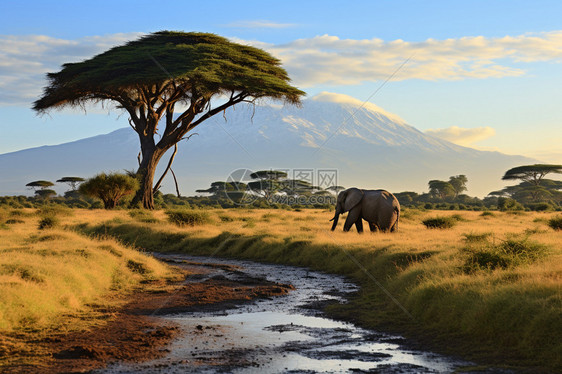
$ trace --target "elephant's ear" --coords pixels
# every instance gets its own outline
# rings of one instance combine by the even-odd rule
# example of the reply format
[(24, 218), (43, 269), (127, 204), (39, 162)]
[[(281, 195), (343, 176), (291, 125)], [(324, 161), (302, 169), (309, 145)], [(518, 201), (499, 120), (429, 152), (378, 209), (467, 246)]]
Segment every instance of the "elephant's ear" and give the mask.
[(347, 193), (346, 198), (344, 204), (344, 212), (346, 212), (350, 210), (355, 206), (360, 203), (364, 195), (362, 191), (356, 188), (352, 188), (347, 191)]

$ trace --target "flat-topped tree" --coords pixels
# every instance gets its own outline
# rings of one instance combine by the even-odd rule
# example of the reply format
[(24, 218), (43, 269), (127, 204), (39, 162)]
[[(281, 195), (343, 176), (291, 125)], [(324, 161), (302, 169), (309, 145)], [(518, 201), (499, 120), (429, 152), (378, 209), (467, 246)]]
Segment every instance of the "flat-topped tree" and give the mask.
[[(111, 49), (84, 62), (64, 64), (60, 72), (46, 74), (49, 81), (42, 97), (34, 103), (33, 109), (41, 114), (52, 108), (83, 106), (90, 102), (112, 101), (128, 113), (130, 126), (139, 134), (142, 158), (137, 172), (141, 185), (134, 201), (141, 201), (145, 208), (154, 208), (153, 195), (154, 172), (160, 160), (167, 150), (173, 147), (197, 126), (212, 116), (236, 104), (243, 102), (252, 102), (260, 98), (272, 98), (297, 105), (305, 93), (289, 84), (290, 80), (280, 61), (261, 49), (235, 43), (214, 34), (160, 31)], [(159, 139), (154, 138), (158, 131)]]
[(523, 181), (528, 182), (536, 186), (540, 185), (542, 180), (547, 174), (551, 173), (555, 173), (562, 174), (562, 165), (542, 164), (535, 164), (533, 165), (528, 165), (516, 167), (508, 170), (502, 178), (502, 180), (516, 180), (518, 179)]
[(54, 186), (54, 183), (44, 180), (37, 180), (39, 181), (34, 181), (27, 184), (25, 185), (35, 190), (36, 191), (46, 189), (46, 188)]
[(76, 191), (80, 183), (84, 182), (85, 180), (84, 178), (78, 177), (64, 177), (56, 181), (58, 183), (67, 183), (70, 187), (72, 191)]

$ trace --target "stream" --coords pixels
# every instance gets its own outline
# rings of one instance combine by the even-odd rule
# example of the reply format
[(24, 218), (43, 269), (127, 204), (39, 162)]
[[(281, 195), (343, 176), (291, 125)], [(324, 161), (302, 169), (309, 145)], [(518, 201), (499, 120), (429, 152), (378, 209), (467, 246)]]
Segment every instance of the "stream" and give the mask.
[(182, 261), (194, 261), (206, 264), (226, 264), (235, 266), (237, 270), (233, 271), (226, 268), (214, 267), (208, 276), (223, 276), (234, 280), (242, 276), (261, 277), (275, 282), (292, 284), (296, 289), (287, 295), (242, 304), (231, 309), (205, 313), (197, 312), (164, 315), (163, 318), (173, 321), (188, 333), (182, 335), (167, 347), (167, 355), (159, 359), (142, 363), (118, 363), (96, 372), (103, 373), (306, 373), (449, 373), (470, 363), (429, 352), (409, 349), (404, 338), (361, 328), (350, 323), (333, 320), (325, 317), (322, 312), (322, 306), (330, 302), (346, 302), (346, 297), (357, 291), (358, 287), (341, 277), (289, 266), (264, 264), (245, 261), (229, 260), (173, 254), (157, 257), (181, 266)]

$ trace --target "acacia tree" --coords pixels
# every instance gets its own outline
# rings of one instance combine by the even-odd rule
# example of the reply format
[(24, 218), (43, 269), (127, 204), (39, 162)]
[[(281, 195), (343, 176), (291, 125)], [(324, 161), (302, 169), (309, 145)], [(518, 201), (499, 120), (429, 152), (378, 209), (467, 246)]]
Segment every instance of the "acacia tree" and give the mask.
[(33, 191), (43, 190), (49, 187), (55, 186), (54, 185), (54, 183), (44, 180), (40, 180), (36, 181), (33, 181), (27, 184), (26, 185), (26, 186), (31, 188), (35, 190)]
[(455, 197), (455, 190), (453, 186), (449, 182), (438, 180), (432, 180), (428, 182), (430, 191), (428, 192), (432, 195), (444, 200), (449, 197)]
[(536, 186), (540, 186), (541, 182), (546, 175), (550, 173), (555, 173), (562, 174), (562, 165), (542, 164), (535, 164), (533, 165), (526, 165), (513, 168), (508, 170), (502, 178), (502, 180), (521, 180), (527, 182)]
[(35, 195), (43, 199), (48, 199), (51, 197), (56, 195), (56, 191), (47, 188), (54, 186), (54, 183), (44, 180), (37, 180), (39, 181), (34, 181), (27, 184), (25, 186), (29, 187), (34, 190)]
[(56, 181), (58, 183), (67, 183), (71, 189), (71, 191), (76, 191), (78, 188), (79, 184), (85, 181), (85, 179), (80, 177), (64, 177)]
[(261, 170), (250, 174), (250, 178), (255, 179), (255, 181), (248, 182), (248, 187), (251, 191), (256, 192), (262, 194), (268, 200), (277, 192), (281, 191), (283, 187), (283, 183), (282, 181), (286, 179), (288, 175), (285, 171), (271, 170)]
[(448, 182), (451, 185), (455, 192), (455, 197), (458, 197), (462, 192), (467, 191), (466, 183), (469, 181), (465, 175), (458, 175), (456, 176), (451, 176)]
[[(253, 102), (260, 98), (272, 98), (297, 105), (305, 93), (289, 84), (290, 79), (278, 60), (265, 51), (252, 47), (231, 42), (224, 38), (213, 34), (160, 31), (111, 49), (84, 62), (64, 64), (61, 71), (47, 74), (49, 83), (40, 99), (34, 103), (33, 109), (41, 114), (52, 108), (61, 108), (67, 106), (84, 106), (89, 102), (112, 102), (129, 114), (129, 123), (140, 139), (141, 157), (137, 174), (141, 186), (133, 202), (142, 201), (143, 207), (154, 209), (153, 194), (154, 174), (159, 161), (167, 151), (185, 137), (187, 133), (212, 116), (236, 104), (243, 102)], [(159, 140), (154, 138), (158, 131)]]
[(492, 192), (488, 195), (495, 196), (509, 197), (523, 203), (553, 201), (556, 203), (562, 202), (562, 181), (547, 179), (544, 177), (550, 173), (562, 173), (562, 165), (539, 164), (533, 165), (526, 165), (513, 168), (508, 170), (502, 178), (502, 180), (521, 180), (522, 182), (517, 185), (504, 187), (502, 190)]

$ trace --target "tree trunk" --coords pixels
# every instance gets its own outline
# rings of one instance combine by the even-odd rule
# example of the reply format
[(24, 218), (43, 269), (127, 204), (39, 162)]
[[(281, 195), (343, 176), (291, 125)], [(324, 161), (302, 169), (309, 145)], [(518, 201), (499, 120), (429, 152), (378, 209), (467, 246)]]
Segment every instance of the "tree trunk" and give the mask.
[(134, 206), (141, 202), (144, 209), (154, 209), (153, 188), (155, 170), (160, 160), (166, 151), (156, 147), (152, 139), (141, 139), (142, 160), (139, 168), (137, 172), (137, 177), (139, 178), (140, 186), (132, 202), (133, 207)]

